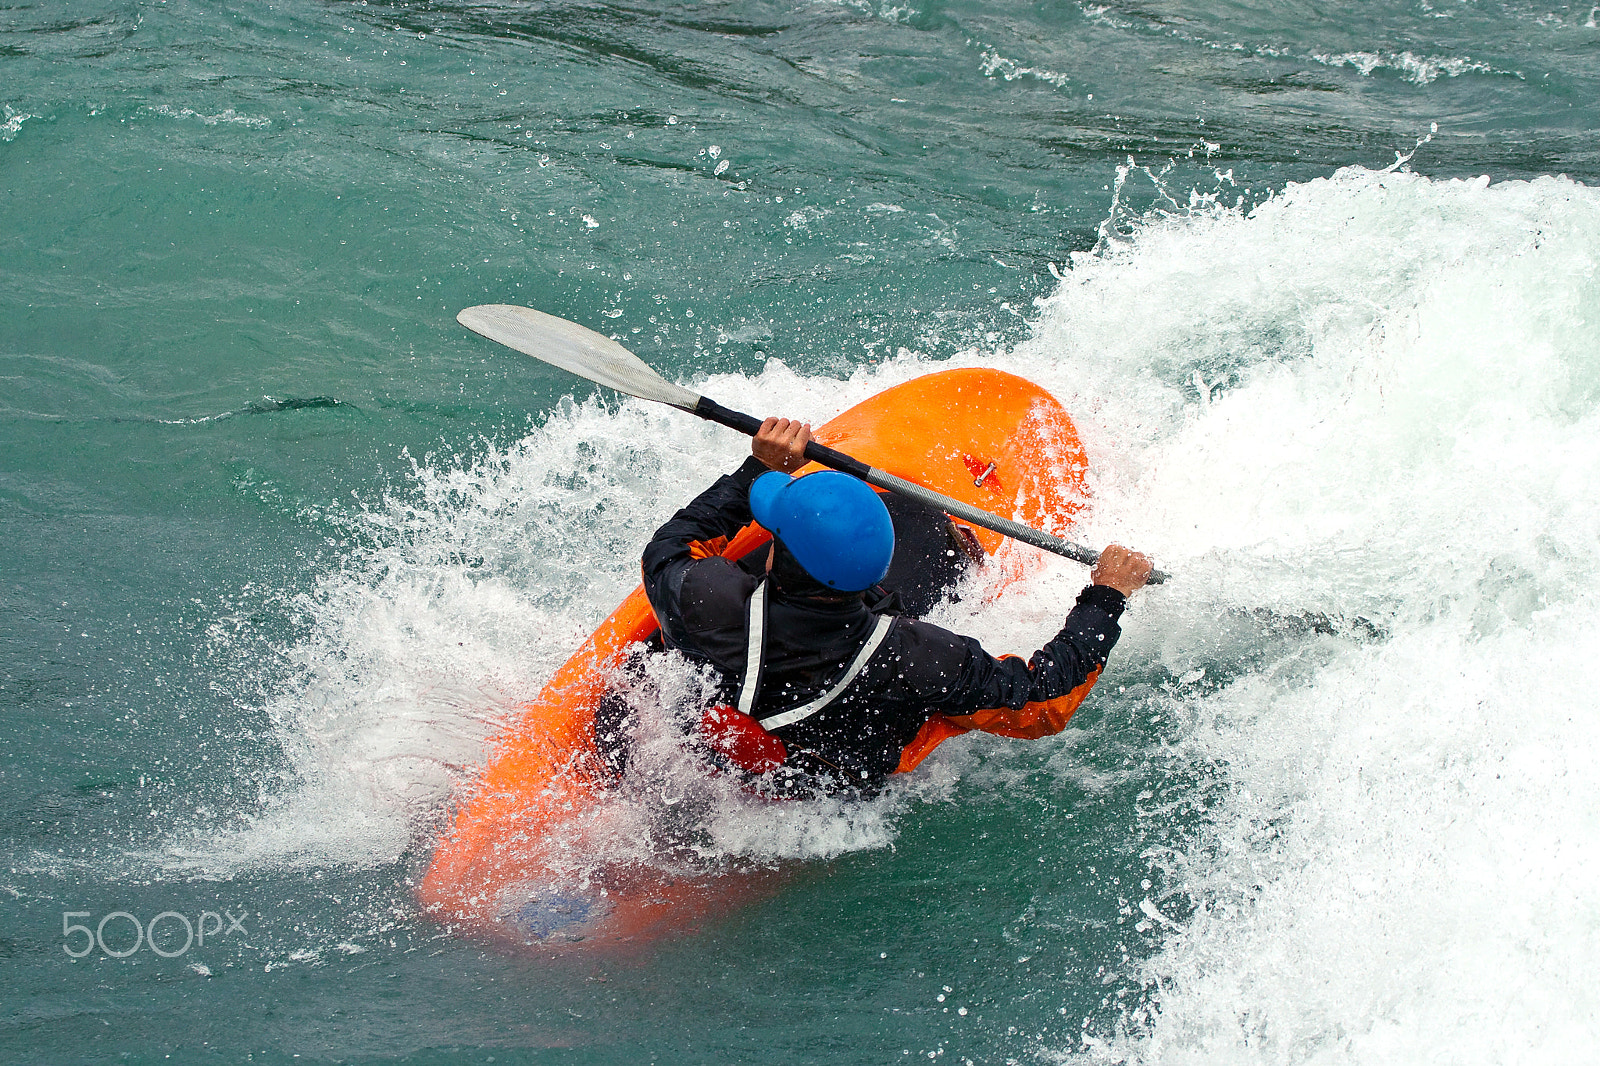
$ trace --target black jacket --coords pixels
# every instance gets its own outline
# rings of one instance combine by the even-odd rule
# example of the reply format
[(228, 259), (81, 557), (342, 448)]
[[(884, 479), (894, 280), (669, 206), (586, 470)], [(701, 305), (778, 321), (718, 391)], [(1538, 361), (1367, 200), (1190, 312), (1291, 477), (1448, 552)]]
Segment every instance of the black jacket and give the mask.
[[(1014, 708), (1067, 695), (1104, 664), (1118, 636), (1124, 597), (1115, 589), (1097, 585), (1084, 589), (1060, 633), (1027, 661), (989, 656), (976, 640), (909, 617), (899, 617), (865, 668), (839, 699), (809, 718), (773, 731), (790, 749), (789, 767), (828, 787), (876, 788), (898, 766), (901, 753), (932, 714), (957, 716), (993, 706)], [(753, 520), (748, 503), (749, 486), (767, 468), (751, 457), (732, 475), (724, 476), (658, 530), (642, 556), (643, 582), (667, 646), (717, 669), (726, 677), (730, 702), (747, 656), (746, 603), (765, 570), (766, 550), (755, 551), (743, 566), (721, 557), (693, 559), (690, 544), (732, 536)], [(860, 596), (837, 602), (788, 598), (775, 588), (770, 602), (765, 674), (753, 717), (763, 719), (813, 698), (833, 685), (860, 649), (877, 619)]]

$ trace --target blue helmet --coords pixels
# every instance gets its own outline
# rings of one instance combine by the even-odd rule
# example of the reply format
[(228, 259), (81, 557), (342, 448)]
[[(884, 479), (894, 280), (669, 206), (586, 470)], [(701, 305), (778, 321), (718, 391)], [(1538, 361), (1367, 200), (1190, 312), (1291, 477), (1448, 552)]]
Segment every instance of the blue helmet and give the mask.
[(750, 506), (756, 521), (775, 535), (811, 576), (831, 588), (852, 592), (863, 591), (881, 580), (888, 571), (894, 548), (894, 531), (888, 510), (876, 492), (854, 477), (835, 471), (821, 471), (795, 479), (775, 471), (762, 474), (750, 488)]

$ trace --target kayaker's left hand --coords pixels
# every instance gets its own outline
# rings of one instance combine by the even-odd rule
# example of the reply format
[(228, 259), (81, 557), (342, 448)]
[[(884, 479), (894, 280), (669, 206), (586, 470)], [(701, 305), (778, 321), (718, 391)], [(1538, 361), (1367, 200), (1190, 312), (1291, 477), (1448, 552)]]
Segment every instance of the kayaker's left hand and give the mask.
[(811, 441), (811, 428), (808, 423), (773, 417), (768, 417), (752, 440), (752, 454), (770, 469), (791, 474), (809, 462), (804, 456), (805, 447)]

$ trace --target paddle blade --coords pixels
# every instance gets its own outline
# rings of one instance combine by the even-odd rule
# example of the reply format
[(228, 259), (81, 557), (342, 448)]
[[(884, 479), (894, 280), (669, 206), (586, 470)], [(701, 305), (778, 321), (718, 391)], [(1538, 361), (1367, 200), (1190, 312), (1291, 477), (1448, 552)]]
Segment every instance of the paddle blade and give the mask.
[(700, 397), (691, 391), (665, 380), (643, 361), (615, 341), (575, 323), (522, 306), (493, 304), (468, 307), (457, 314), (458, 322), (489, 339), (584, 378), (629, 395), (693, 411)]

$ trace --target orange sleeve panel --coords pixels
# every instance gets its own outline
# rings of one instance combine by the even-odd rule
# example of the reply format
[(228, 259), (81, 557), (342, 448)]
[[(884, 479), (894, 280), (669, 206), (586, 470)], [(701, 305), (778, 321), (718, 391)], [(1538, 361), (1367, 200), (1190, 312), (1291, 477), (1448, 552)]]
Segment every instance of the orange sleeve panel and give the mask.
[(1060, 733), (1093, 687), (1101, 673), (1101, 668), (1096, 668), (1084, 682), (1066, 694), (1047, 701), (1031, 702), (1018, 709), (1003, 707), (981, 710), (965, 715), (955, 716), (933, 715), (925, 722), (912, 742), (903, 750), (896, 772), (908, 772), (914, 769), (940, 744), (952, 737), (974, 730), (1020, 739), (1036, 739)]

